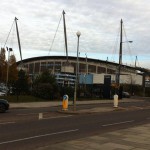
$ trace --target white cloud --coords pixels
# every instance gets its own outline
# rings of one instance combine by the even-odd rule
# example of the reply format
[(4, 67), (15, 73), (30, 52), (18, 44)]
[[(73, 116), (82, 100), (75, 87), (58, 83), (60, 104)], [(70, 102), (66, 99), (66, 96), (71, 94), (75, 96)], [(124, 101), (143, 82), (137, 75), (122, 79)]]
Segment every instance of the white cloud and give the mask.
[[(129, 0), (77, 0), (33, 0), (29, 1), (23, 0), (1, 0), (0, 19), (1, 17), (0, 28), (0, 38), (1, 46), (3, 46), (5, 42), (14, 18), (17, 17), (20, 34), (22, 49), (23, 58), (27, 58), (32, 57), (39, 55), (48, 55), (48, 53), (54, 37), (62, 11), (65, 10), (66, 14), (66, 21), (69, 53), (76, 55), (76, 48), (77, 40), (76, 33), (79, 29), (81, 31), (80, 44), (80, 52), (90, 54), (93, 58), (102, 59), (106, 60), (106, 56), (112, 58), (115, 51), (115, 54), (119, 53), (119, 45), (115, 46), (116, 40), (117, 38), (119, 42), (119, 34), (120, 19), (122, 18), (124, 22), (124, 25), (128, 41), (129, 40), (133, 40), (133, 44), (130, 44), (131, 49), (129, 53), (129, 49), (126, 43), (123, 46), (123, 50), (126, 55), (128, 55), (128, 58), (138, 56), (142, 66), (144, 67), (145, 63), (149, 68), (150, 64), (146, 57), (150, 57), (149, 51), (150, 51), (149, 41), (150, 37), (149, 33), (150, 31), (150, 13), (149, 9), (150, 5), (148, 0), (135, 0), (137, 1)], [(56, 53), (59, 55), (64, 54), (64, 45), (63, 24), (61, 19), (61, 23), (54, 42), (51, 52), (51, 54)], [(17, 44), (16, 33), (11, 34), (7, 44), (14, 47), (14, 51), (19, 61), (19, 53), (17, 49)], [(128, 59), (124, 59), (124, 63), (127, 63)]]

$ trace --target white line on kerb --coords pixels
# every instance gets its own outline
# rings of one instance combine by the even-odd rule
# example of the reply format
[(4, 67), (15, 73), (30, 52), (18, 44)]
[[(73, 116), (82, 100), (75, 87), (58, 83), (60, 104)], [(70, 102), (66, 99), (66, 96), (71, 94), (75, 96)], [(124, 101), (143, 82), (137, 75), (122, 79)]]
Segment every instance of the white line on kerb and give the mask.
[(1, 122), (0, 125), (13, 124), (16, 122)]
[(129, 120), (131, 121), (127, 121), (115, 123), (102, 125), (103, 127), (116, 125), (120, 124), (131, 123), (129, 122), (134, 122), (134, 120)]
[(24, 138), (20, 139), (12, 140), (10, 141), (0, 142), (0, 145), (11, 143), (22, 141), (29, 140), (29, 139), (33, 139), (43, 137), (55, 135), (68, 133), (73, 132), (75, 132), (79, 130), (80, 129), (72, 129), (74, 130), (69, 130), (57, 132), (51, 133), (40, 135), (29, 137)]
[(52, 117), (42, 118), (45, 119), (51, 119), (60, 118), (64, 118), (71, 117), (73, 115), (69, 115), (65, 116), (60, 116)]
[(39, 113), (29, 113), (27, 114), (17, 114), (18, 116), (22, 116), (31, 115), (35, 115)]

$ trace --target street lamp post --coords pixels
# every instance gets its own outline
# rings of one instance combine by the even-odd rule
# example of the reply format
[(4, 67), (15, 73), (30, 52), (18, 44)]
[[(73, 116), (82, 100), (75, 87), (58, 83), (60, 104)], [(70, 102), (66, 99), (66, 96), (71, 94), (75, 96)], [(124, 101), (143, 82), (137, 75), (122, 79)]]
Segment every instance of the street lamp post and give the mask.
[(79, 65), (79, 57), (78, 59), (79, 51), (79, 38), (81, 34), (81, 33), (79, 30), (76, 34), (78, 38), (77, 45), (77, 56), (76, 69), (76, 73), (75, 84), (74, 97), (74, 111), (76, 109), (76, 105), (77, 93), (78, 79)]
[(9, 67), (10, 63), (9, 65), (10, 57), (10, 51), (12, 51), (12, 48), (10, 48), (6, 47), (8, 52), (8, 59), (7, 70), (6, 83), (6, 87), (8, 90), (8, 83), (9, 71)]
[[(120, 72), (122, 61), (122, 25), (123, 23), (122, 18), (120, 23), (121, 23), (120, 37), (120, 45), (119, 58), (119, 64), (117, 77), (117, 81), (115, 82), (117, 82), (117, 86), (119, 86), (120, 80)], [(117, 94), (119, 94), (118, 92)]]
[(122, 62), (122, 44), (125, 43), (132, 43), (134, 41), (124, 41), (123, 43), (122, 38), (120, 38), (121, 40), (120, 45), (119, 58), (119, 64), (117, 78), (117, 82), (116, 80), (118, 87), (120, 83), (120, 75)]
[[(120, 84), (120, 72), (121, 72), (121, 65), (122, 65), (122, 44), (128, 42), (128, 43), (132, 43), (133, 41), (125, 41), (124, 42), (122, 41), (122, 35), (124, 35), (122, 33), (123, 20), (121, 19), (121, 22), (120, 23), (121, 23), (121, 28), (120, 28), (120, 50), (119, 50), (119, 67), (118, 67), (118, 72), (117, 71), (116, 82), (118, 87), (119, 87), (119, 84)], [(119, 94), (118, 92), (117, 94)], [(119, 92), (119, 91), (118, 91)]]

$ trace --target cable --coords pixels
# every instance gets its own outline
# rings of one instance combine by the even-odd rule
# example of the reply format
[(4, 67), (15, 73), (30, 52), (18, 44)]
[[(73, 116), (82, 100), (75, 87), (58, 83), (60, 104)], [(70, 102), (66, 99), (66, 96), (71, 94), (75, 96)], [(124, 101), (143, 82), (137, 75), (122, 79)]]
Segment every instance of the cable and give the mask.
[(14, 24), (14, 20), (10, 30), (6, 40), (4, 46), (5, 49), (6, 44), (10, 34)]
[(61, 19), (62, 19), (62, 15), (61, 15), (57, 28), (55, 34), (50, 48), (48, 54), (48, 56), (51, 50), (56, 36), (60, 23)]
[(110, 60), (114, 61), (114, 55), (116, 54), (118, 42), (119, 40), (118, 41), (119, 37), (119, 34), (120, 32), (118, 27), (117, 31), (118, 29), (117, 34), (117, 35), (114, 46), (113, 45), (113, 50), (111, 59)]
[(129, 55), (131, 59), (131, 63), (134, 64), (133, 59), (134, 61), (132, 53), (131, 52), (131, 51), (127, 37), (126, 32), (123, 24), (123, 29), (125, 36), (125, 38), (128, 44), (129, 54)]
[(12, 33), (12, 35), (10, 41), (11, 48), (13, 49), (14, 40), (15, 34), (15, 28), (13, 28)]

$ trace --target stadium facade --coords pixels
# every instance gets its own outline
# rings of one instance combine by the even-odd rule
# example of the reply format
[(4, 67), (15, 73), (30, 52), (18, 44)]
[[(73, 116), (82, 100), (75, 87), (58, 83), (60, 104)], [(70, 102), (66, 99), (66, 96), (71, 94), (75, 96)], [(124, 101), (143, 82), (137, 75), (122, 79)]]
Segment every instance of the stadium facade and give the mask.
[[(43, 56), (39, 57), (35, 57), (26, 59), (23, 60), (23, 65), (27, 71), (29, 75), (34, 77), (40, 74), (45, 70), (49, 70), (52, 75), (53, 73), (56, 77), (58, 84), (62, 84), (66, 83), (69, 86), (74, 86), (75, 79), (76, 75), (76, 68), (77, 58), (75, 57), (69, 56), (68, 59), (69, 65), (70, 66), (66, 65), (66, 56)], [(117, 63), (106, 61), (95, 59), (79, 57), (79, 69), (78, 73), (79, 77), (79, 83), (82, 84), (104, 84), (104, 76), (107, 75), (111, 75), (111, 83), (115, 83), (116, 79), (116, 75), (118, 68), (118, 63)], [(123, 65), (121, 66), (120, 79), (120, 83), (125, 84), (131, 84), (142, 85), (142, 75), (139, 75), (134, 67)], [(18, 62), (18, 68), (19, 66), (20, 62)]]

